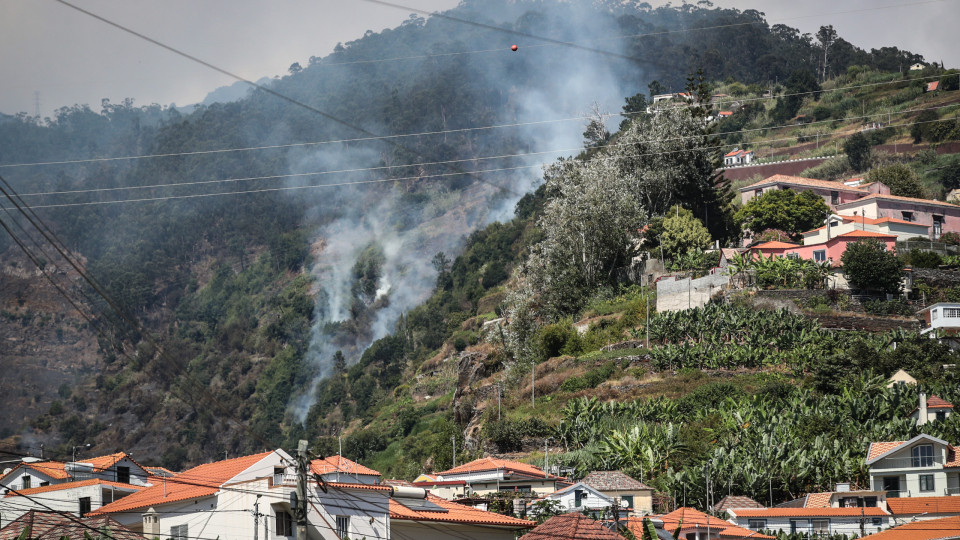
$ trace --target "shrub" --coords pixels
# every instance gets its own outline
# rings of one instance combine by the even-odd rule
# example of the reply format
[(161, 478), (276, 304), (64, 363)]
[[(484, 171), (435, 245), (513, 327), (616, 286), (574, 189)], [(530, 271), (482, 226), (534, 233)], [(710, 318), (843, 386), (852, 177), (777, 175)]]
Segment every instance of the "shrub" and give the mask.
[(939, 239), (940, 242), (945, 244), (952, 245), (960, 245), (960, 233), (951, 231), (942, 234)]
[(918, 249), (912, 249), (905, 258), (904, 263), (917, 268), (936, 268), (943, 264), (943, 261), (940, 255), (935, 252), (926, 251)]
[(914, 314), (913, 308), (908, 304), (900, 300), (887, 301), (883, 300), (871, 300), (863, 303), (864, 311), (870, 314), (879, 315), (889, 315), (910, 316)]
[(887, 251), (884, 244), (876, 240), (869, 240), (849, 244), (841, 259), (843, 270), (851, 284), (855, 287), (861, 289), (877, 290), (888, 293), (897, 293), (901, 290), (904, 263), (894, 253)]

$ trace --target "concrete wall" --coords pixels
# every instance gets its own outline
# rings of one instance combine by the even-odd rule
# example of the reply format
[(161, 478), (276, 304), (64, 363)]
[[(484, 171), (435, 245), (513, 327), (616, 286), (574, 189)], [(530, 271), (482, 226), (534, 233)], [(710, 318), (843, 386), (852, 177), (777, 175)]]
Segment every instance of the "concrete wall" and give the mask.
[(95, 511), (103, 505), (105, 487), (109, 498), (109, 486), (103, 486), (95, 484), (31, 495), (29, 500), (26, 496), (11, 496), (0, 498), (0, 527), (4, 526), (31, 510), (68, 512), (79, 516), (79, 500), (83, 497), (89, 497), (91, 502), (91, 511)]
[(672, 276), (666, 276), (657, 281), (657, 312), (672, 311), (704, 306), (712, 296), (729, 284), (731, 276), (726, 276), (721, 271), (717, 271), (713, 274), (695, 279), (679, 278)]
[[(392, 538), (416, 540), (448, 540), (454, 538), (481, 540), (515, 540), (514, 530), (470, 525), (457, 525), (445, 523), (431, 523), (392, 519), (391, 524)], [(371, 536), (367, 538), (377, 538)]]
[[(799, 527), (797, 532), (810, 532), (811, 519), (830, 519), (829, 534), (861, 535), (860, 516), (853, 517), (843, 516), (845, 517), (813, 518), (791, 518), (799, 521)], [(766, 519), (766, 525), (765, 529), (773, 532), (782, 531), (789, 534), (791, 530), (790, 517), (753, 518), (737, 517), (735, 522), (739, 527), (749, 528), (749, 519)], [(864, 532), (870, 534), (884, 530), (890, 527), (891, 520), (890, 516), (879, 517), (880, 525), (873, 525), (873, 517), (867, 515), (865, 519)]]

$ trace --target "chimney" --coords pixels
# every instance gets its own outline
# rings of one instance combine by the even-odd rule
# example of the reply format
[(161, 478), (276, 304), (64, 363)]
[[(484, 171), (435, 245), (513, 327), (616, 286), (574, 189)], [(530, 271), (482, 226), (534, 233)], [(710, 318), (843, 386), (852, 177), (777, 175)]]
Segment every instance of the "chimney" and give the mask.
[(919, 394), (919, 404), (918, 411), (919, 415), (918, 420), (918, 425), (923, 425), (927, 423), (928, 415), (927, 402), (927, 398), (925, 392), (921, 391)]

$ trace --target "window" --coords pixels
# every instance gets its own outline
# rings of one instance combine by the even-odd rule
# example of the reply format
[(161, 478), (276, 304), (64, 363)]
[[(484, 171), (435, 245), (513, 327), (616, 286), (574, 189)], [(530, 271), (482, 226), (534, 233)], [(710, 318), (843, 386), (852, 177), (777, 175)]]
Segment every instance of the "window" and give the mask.
[(632, 495), (625, 495), (621, 496), (621, 502), (627, 506), (629, 508), (634, 508), (634, 496)]
[(944, 411), (936, 411), (935, 415), (936, 421), (942, 421), (946, 419), (946, 412)]
[(830, 519), (816, 518), (811, 520), (812, 522), (811, 532), (815, 534), (822, 535), (830, 535)]
[(840, 201), (839, 196), (839, 192), (837, 191), (831, 191), (830, 195), (831, 199), (831, 205), (835, 205), (839, 204)]
[(863, 506), (873, 508), (873, 507), (877, 507), (878, 503), (878, 498), (875, 496), (867, 496), (869, 497), (864, 497), (864, 502)]
[(273, 474), (273, 485), (279, 485), (283, 483), (284, 474), (285, 470), (283, 467), (275, 467)]
[(943, 220), (943, 216), (933, 215), (933, 239), (935, 240), (939, 239), (942, 233)]
[(186, 523), (181, 525), (171, 526), (170, 533), (170, 540), (187, 540), (188, 532), (188, 527)]
[(912, 467), (928, 467), (933, 465), (933, 445), (919, 445), (912, 448)]
[(935, 490), (934, 483), (934, 474), (925, 474), (923, 475), (919, 475), (919, 488), (921, 492), (931, 492)]
[(336, 516), (336, 533), (338, 537), (343, 538), (349, 535), (350, 516)]
[(83, 517), (91, 511), (91, 497), (80, 497), (79, 500), (79, 516)]
[(31, 487), (31, 482), (32, 478), (28, 475), (24, 475), (22, 478), (22, 489), (30, 489)]
[(943, 314), (944, 318), (960, 318), (960, 308), (943, 308)]
[(814, 260), (817, 262), (824, 262), (826, 259), (826, 251), (824, 250), (818, 250), (813, 252)]
[(788, 259), (797, 260), (800, 258), (798, 253), (788, 253), (787, 256)]
[(125, 483), (130, 484), (130, 468), (128, 467), (122, 466), (117, 468), (116, 476), (118, 483)]
[(766, 529), (766, 523), (767, 523), (765, 519), (748, 519), (748, 528), (749, 528), (755, 531), (758, 531)]
[(288, 537), (293, 535), (292, 516), (284, 510), (275, 510), (275, 519), (276, 527), (275, 529), (276, 535)]
[(791, 519), (790, 522), (790, 533), (803, 533), (807, 532), (808, 528), (808, 524), (807, 520)]
[(933, 309), (931, 312), (931, 318), (932, 320), (936, 320), (938, 317), (938, 309)]
[(877, 517), (873, 517), (871, 521), (872, 525), (878, 527), (882, 526), (882, 518)]
[(904, 221), (913, 222), (914, 220), (913, 212), (909, 212), (906, 211), (902, 212), (902, 218)]
[(583, 502), (584, 494), (583, 490), (577, 489), (579, 490), (575, 490), (574, 494), (575, 496), (575, 500), (574, 507), (577, 508), (581, 507)]
[(755, 196), (758, 197), (762, 195), (763, 191), (762, 189), (756, 189), (755, 192)]
[(523, 486), (516, 486), (515, 490), (521, 493), (527, 493), (527, 494), (531, 493), (531, 486), (527, 485)]

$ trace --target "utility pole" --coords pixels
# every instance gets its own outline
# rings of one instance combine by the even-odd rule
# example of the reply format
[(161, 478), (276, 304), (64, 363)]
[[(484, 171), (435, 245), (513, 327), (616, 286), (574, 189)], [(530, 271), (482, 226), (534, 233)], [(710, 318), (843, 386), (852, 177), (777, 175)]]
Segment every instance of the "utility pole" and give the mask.
[(452, 434), (451, 438), (452, 448), (452, 468), (456, 468), (456, 436)]
[(307, 515), (307, 473), (309, 466), (309, 461), (307, 455), (307, 450), (308, 442), (305, 440), (299, 440), (296, 462), (297, 466), (297, 487), (296, 492), (297, 498), (295, 512), (297, 523), (296, 540), (307, 540), (307, 528), (308, 524)]
[(650, 315), (649, 317), (650, 303), (650, 292), (648, 287), (646, 295), (646, 316), (645, 320), (646, 340), (646, 348), (648, 351), (650, 346), (649, 341), (649, 323)]
[(498, 409), (498, 421), (502, 420), (501, 419), (501, 409), (502, 411), (501, 402), (501, 389), (499, 380), (496, 384), (497, 399)]
[(535, 407), (535, 360), (531, 359), (531, 402), (533, 407)]
[(258, 535), (259, 515), (259, 500), (262, 495), (257, 494), (255, 500), (253, 513), (254, 517), (254, 531), (253, 540), (258, 540)]

